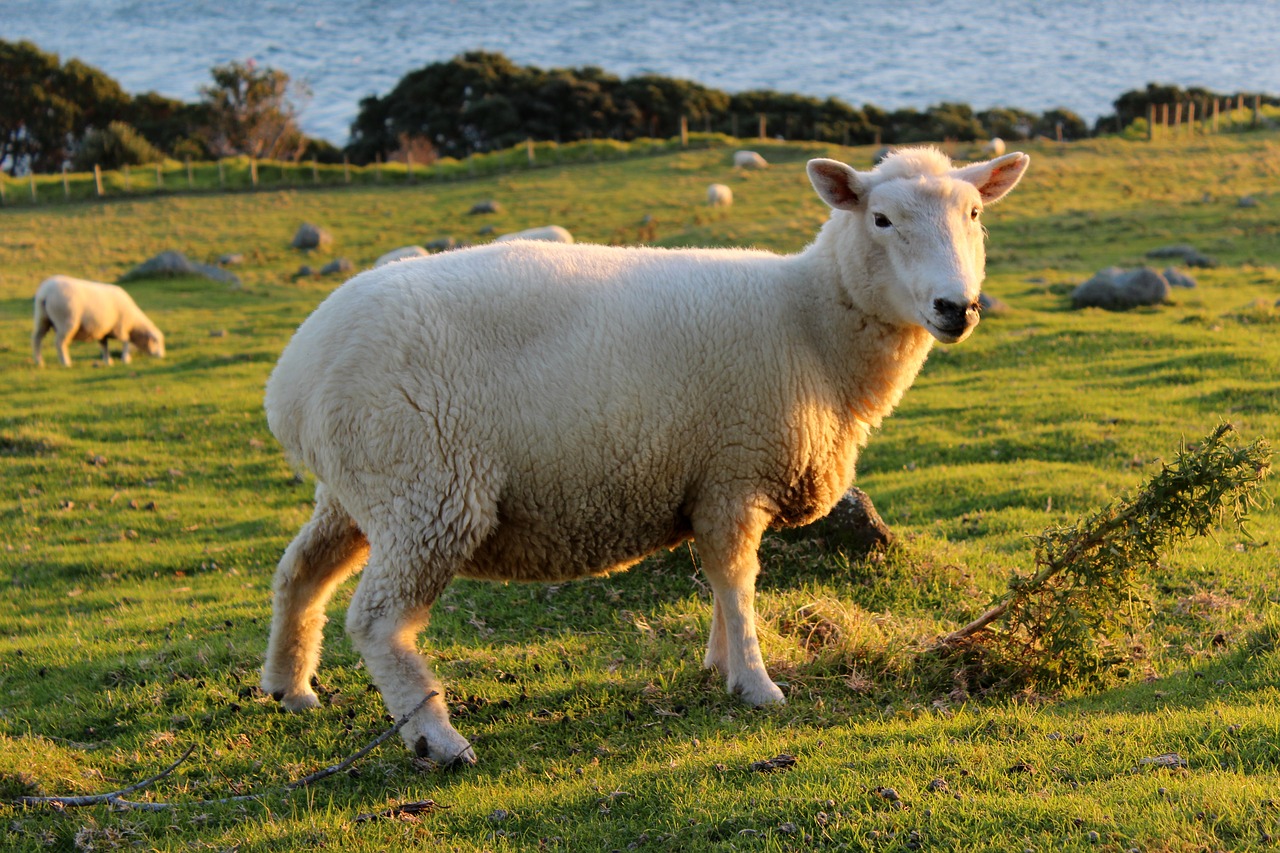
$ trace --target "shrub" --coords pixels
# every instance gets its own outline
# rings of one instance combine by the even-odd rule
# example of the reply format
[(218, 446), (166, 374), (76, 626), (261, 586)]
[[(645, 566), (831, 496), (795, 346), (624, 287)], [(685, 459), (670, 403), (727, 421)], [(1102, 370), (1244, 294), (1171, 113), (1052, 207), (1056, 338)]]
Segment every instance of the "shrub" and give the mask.
[(113, 120), (106, 128), (90, 130), (85, 136), (73, 158), (73, 166), (76, 171), (90, 171), (96, 165), (104, 169), (117, 169), (126, 165), (130, 166), (162, 161), (164, 154), (144, 138), (129, 124)]

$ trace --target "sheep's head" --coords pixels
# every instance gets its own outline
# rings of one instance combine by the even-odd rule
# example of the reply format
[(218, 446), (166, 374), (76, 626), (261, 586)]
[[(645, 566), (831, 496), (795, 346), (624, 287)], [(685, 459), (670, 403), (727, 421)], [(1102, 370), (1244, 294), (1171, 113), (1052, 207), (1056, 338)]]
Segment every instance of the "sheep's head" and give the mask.
[(1014, 187), (1029, 164), (1029, 156), (1018, 152), (956, 169), (945, 155), (933, 149), (905, 149), (889, 156), (872, 172), (859, 172), (838, 161), (817, 158), (808, 163), (808, 175), (820, 197), (837, 212), (830, 225), (841, 230), (837, 237), (845, 278), (868, 290), (860, 301), (875, 300), (871, 307), (892, 322), (921, 326), (943, 344), (964, 340), (978, 322), (978, 299), (985, 272), (984, 230), (980, 218), (984, 206), (998, 201)]
[(163, 335), (158, 329), (138, 327), (131, 331), (129, 337), (132, 345), (152, 356), (163, 358), (165, 354), (164, 340)]

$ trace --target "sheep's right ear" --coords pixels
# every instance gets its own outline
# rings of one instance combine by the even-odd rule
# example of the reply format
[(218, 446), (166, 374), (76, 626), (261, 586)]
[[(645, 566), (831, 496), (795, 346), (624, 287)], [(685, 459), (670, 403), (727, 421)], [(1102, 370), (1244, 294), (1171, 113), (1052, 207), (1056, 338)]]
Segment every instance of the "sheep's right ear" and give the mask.
[(866, 191), (857, 172), (846, 164), (833, 160), (820, 158), (811, 160), (807, 164), (808, 176), (818, 195), (831, 207), (838, 210), (852, 211), (860, 208), (864, 200)]

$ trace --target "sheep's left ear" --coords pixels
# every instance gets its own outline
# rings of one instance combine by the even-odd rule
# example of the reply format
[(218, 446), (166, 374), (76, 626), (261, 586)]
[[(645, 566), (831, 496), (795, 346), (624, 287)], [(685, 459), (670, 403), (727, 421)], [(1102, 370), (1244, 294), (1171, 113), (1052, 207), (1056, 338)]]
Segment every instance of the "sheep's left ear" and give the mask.
[(1004, 197), (1019, 181), (1029, 164), (1030, 160), (1029, 156), (1020, 152), (1015, 152), (988, 161), (974, 164), (953, 171), (953, 176), (973, 184), (978, 190), (984, 204), (991, 204)]
[(833, 209), (850, 211), (860, 208), (865, 197), (866, 190), (858, 173), (847, 165), (835, 160), (819, 158), (810, 160), (807, 165), (808, 176), (818, 195)]

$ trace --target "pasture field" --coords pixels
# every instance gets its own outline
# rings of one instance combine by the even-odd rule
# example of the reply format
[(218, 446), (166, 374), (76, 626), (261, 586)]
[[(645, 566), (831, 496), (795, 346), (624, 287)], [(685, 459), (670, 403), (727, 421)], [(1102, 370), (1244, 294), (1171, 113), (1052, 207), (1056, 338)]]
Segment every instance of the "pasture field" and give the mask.
[[(696, 545), (657, 555), (624, 575), (550, 587), (455, 582), (437, 606), (427, 639), (460, 731), (474, 742), (481, 764), (458, 773), (415, 765), (397, 737), (340, 774), (286, 793), (284, 785), (350, 755), (389, 726), (380, 699), (341, 628), (349, 584), (332, 603), (317, 713), (289, 716), (257, 690), (275, 561), (310, 512), (311, 482), (295, 477), (267, 429), (261, 407), (263, 383), (292, 330), (340, 280), (292, 277), (296, 268), (344, 256), (361, 268), (396, 246), (558, 222), (584, 241), (801, 249), (827, 215), (802, 172), (808, 156), (834, 156), (866, 169), (871, 150), (769, 142), (758, 149), (775, 164), (765, 173), (733, 174), (730, 147), (411, 186), (368, 186), (0, 208), (0, 798), (109, 792), (156, 774), (194, 745), (190, 759), (130, 799), (174, 803), (165, 811), (0, 806), (0, 848), (16, 850), (876, 850), (1268, 850), (1280, 835), (1280, 591), (1276, 584), (1280, 515), (1269, 505), (1254, 513), (1247, 532), (1230, 529), (1172, 552), (1143, 577), (1150, 608), (1134, 603), (1124, 666), (1107, 683), (1017, 692), (919, 655), (921, 644), (976, 617), (1032, 559), (1028, 535), (1082, 516), (1142, 482), (1179, 448), (1229, 420), (1245, 440), (1280, 434), (1280, 136), (1260, 133), (1159, 140), (1028, 144), (1033, 164), (1017, 191), (989, 212), (989, 292), (1009, 305), (959, 346), (936, 349), (919, 380), (861, 457), (859, 480), (900, 540), (887, 556), (853, 560), (801, 532), (766, 539), (758, 605), (764, 656), (790, 696), (785, 708), (748, 710), (699, 667), (710, 619), (710, 593), (697, 571)], [(31, 366), (31, 296), (42, 277), (63, 273), (109, 281), (166, 248), (200, 261), (242, 252), (239, 290), (197, 278), (136, 282), (128, 290), (166, 333), (168, 358), (97, 368), (94, 345), (72, 345), (73, 368)], [(1218, 261), (1168, 305), (1122, 313), (1069, 310), (1070, 289), (1105, 265), (1139, 265), (1150, 248), (1188, 242)], [(287, 244), (304, 220), (332, 231), (334, 248), (307, 258)], [(737, 200), (727, 211), (706, 208), (705, 186), (728, 182)], [(467, 216), (472, 203), (493, 197), (505, 208), (494, 217)], [(366, 819), (401, 805), (429, 800), (439, 808)], [(786, 754), (795, 764), (762, 773), (752, 763)], [(252, 793), (260, 799), (203, 803)]]

